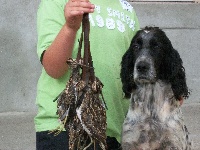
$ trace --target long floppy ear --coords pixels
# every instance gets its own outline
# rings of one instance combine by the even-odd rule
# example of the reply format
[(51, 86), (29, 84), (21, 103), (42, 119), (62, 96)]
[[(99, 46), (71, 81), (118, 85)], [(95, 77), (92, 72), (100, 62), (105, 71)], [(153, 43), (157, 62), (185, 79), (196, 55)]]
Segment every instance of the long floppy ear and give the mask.
[(125, 98), (130, 98), (132, 92), (136, 87), (135, 82), (134, 84), (133, 76), (134, 62), (134, 58), (133, 51), (130, 46), (129, 48), (123, 56), (122, 58), (121, 65), (121, 71), (120, 75), (123, 87), (122, 86), (123, 91), (125, 94)]
[(170, 83), (171, 83), (172, 89), (174, 93), (175, 98), (178, 100), (182, 97), (187, 98), (189, 97), (189, 93), (188, 88), (186, 82), (185, 68), (183, 67), (183, 63), (181, 58), (180, 57), (179, 53), (171, 46), (171, 49), (167, 51), (166, 55), (165, 55), (162, 67), (162, 73), (161, 73), (164, 79)]

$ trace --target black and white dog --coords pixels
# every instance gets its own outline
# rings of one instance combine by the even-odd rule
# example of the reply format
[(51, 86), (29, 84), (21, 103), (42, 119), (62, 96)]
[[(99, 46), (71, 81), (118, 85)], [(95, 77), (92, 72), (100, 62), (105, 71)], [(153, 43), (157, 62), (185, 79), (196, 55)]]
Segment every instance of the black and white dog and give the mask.
[(182, 64), (182, 60), (178, 52), (173, 47), (170, 41), (164, 32), (157, 27), (146, 27), (145, 29), (138, 31), (132, 40), (129, 48), (122, 58), (121, 67), (121, 78), (123, 86), (123, 90), (126, 98), (130, 98), (130, 106), (125, 120), (123, 125), (122, 140), (122, 149), (125, 150), (191, 150), (191, 142), (189, 141), (187, 128), (186, 128), (180, 108), (180, 99), (188, 98), (189, 94), (188, 88), (186, 83), (185, 70)]

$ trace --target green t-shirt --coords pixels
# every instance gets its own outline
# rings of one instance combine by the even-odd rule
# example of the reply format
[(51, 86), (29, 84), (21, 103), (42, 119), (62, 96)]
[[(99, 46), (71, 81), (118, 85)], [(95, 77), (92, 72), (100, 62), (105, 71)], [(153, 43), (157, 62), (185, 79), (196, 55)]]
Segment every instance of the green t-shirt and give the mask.
[[(120, 68), (121, 58), (129, 46), (132, 38), (139, 28), (139, 24), (133, 8), (129, 3), (123, 0), (91, 0), (91, 3), (95, 4), (95, 12), (90, 15), (90, 47), (95, 69), (95, 75), (101, 80), (104, 85), (103, 90), (103, 94), (108, 108), (107, 113), (107, 136), (116, 137), (119, 142), (120, 140), (121, 130), (124, 119), (128, 109), (129, 101), (124, 99), (123, 98), (122, 86), (120, 76)], [(59, 126), (58, 117), (56, 114), (57, 108), (57, 103), (52, 100), (64, 89), (69, 78), (70, 71), (67, 72), (62, 78), (56, 79), (50, 77), (43, 68), (38, 82), (36, 103), (38, 107), (38, 113), (35, 119), (36, 132), (51, 130), (56, 128)], [(65, 22), (64, 14), (64, 7), (67, 1), (68, 0), (42, 0), (39, 6), (37, 17), (38, 41), (37, 49), (38, 57), (40, 58), (43, 51), (47, 49), (55, 38)], [(72, 54), (75, 59), (78, 49), (78, 40), (80, 37), (81, 30), (79, 30), (77, 34), (73, 54)]]

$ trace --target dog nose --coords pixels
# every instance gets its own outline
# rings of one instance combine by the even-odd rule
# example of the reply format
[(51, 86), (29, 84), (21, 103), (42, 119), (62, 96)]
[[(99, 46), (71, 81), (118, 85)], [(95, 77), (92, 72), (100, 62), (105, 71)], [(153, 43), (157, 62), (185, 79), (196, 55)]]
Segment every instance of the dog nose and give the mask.
[(150, 67), (149, 63), (142, 61), (138, 63), (136, 67), (137, 71), (140, 73), (147, 73), (145, 72), (149, 71)]

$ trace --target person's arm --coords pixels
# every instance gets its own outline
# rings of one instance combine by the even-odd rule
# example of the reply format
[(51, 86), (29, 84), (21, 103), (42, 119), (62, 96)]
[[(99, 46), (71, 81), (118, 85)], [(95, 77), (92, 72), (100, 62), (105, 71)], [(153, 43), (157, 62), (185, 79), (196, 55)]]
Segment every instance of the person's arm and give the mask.
[(76, 36), (77, 30), (80, 28), (82, 19), (83, 13), (90, 13), (94, 12), (94, 5), (93, 5), (87, 0), (75, 0), (68, 0), (70, 1), (66, 4), (64, 13), (66, 21), (62, 28), (50, 46), (48, 47), (43, 56), (42, 63), (47, 74), (54, 78), (59, 78), (63, 76), (66, 72), (68, 68), (66, 62), (69, 57), (71, 57), (72, 52)]

